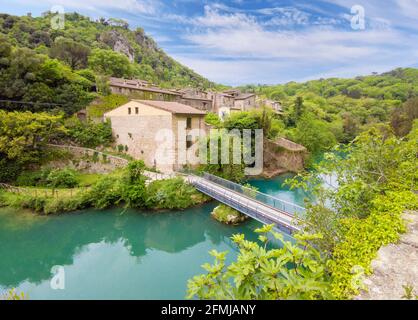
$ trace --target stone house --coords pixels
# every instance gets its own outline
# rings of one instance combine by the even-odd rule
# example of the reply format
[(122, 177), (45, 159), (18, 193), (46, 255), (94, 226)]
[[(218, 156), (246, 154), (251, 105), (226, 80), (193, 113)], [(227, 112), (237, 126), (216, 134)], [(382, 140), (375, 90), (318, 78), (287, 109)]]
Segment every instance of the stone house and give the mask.
[(142, 80), (130, 80), (119, 78), (109, 78), (109, 86), (112, 93), (117, 94), (122, 94), (130, 97), (134, 99), (146, 100), (167, 101), (180, 101), (182, 94), (171, 90), (162, 89), (151, 85), (147, 82)]
[(211, 92), (209, 94), (209, 98), (211, 98), (213, 102), (213, 105), (212, 112), (218, 114), (218, 116), (222, 119), (223, 119), (232, 112), (236, 110), (237, 111), (238, 111), (235, 107), (234, 98), (233, 96), (225, 93)]
[(193, 152), (192, 148), (198, 140), (200, 136), (204, 134), (206, 126), (204, 120), (205, 112), (177, 102), (138, 100), (133, 100), (109, 112), (105, 113), (104, 118), (110, 119), (113, 133), (117, 145), (123, 146), (127, 153), (136, 159), (142, 159), (147, 166), (155, 168), (163, 172), (172, 172), (180, 169), (189, 164), (185, 152)]
[(234, 103), (235, 105), (235, 109), (238, 109), (242, 111), (248, 111), (248, 110), (256, 108), (256, 96), (255, 94), (247, 93), (242, 93), (235, 97)]
[(281, 103), (278, 101), (267, 99), (261, 99), (257, 101), (257, 103), (259, 107), (266, 106), (272, 108), (277, 114), (281, 114), (283, 113), (283, 109)]
[(209, 99), (209, 97), (208, 92), (199, 89), (193, 88), (186, 88), (176, 91), (178, 92), (182, 95), (179, 102), (190, 106), (203, 111), (210, 112), (212, 111), (213, 107), (213, 103), (212, 99)]
[(237, 89), (234, 89), (225, 91), (223, 93), (233, 96), (234, 100), (234, 110), (245, 111), (256, 108), (257, 107), (256, 100), (256, 95), (252, 93), (243, 93), (239, 90)]

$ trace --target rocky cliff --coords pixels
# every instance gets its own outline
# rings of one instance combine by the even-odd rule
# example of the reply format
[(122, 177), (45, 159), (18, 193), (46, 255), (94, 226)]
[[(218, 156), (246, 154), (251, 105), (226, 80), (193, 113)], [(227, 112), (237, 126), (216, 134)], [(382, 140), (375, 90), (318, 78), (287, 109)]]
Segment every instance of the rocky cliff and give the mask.
[(286, 172), (298, 172), (303, 170), (308, 153), (305, 147), (283, 138), (279, 138), (274, 141), (269, 140), (265, 140), (264, 145), (264, 165), (263, 176), (270, 178)]

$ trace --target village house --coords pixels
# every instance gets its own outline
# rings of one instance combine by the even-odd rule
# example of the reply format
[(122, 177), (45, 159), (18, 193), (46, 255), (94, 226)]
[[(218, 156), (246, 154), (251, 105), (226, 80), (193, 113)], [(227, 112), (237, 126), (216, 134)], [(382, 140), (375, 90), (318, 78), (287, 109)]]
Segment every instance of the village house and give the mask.
[(117, 94), (122, 94), (130, 97), (136, 99), (148, 100), (165, 101), (179, 101), (182, 95), (181, 93), (170, 90), (162, 89), (158, 87), (150, 85), (148, 82), (141, 80), (130, 80), (118, 78), (109, 78), (109, 86), (112, 93)]
[(281, 114), (283, 113), (283, 109), (281, 103), (278, 101), (271, 100), (267, 99), (264, 99), (260, 101), (260, 103), (261, 105), (269, 107), (273, 109), (276, 113)]
[(211, 92), (210, 91), (209, 96), (213, 102), (213, 107), (212, 112), (218, 114), (218, 115), (221, 119), (225, 119), (224, 118), (235, 110), (234, 97), (231, 95), (225, 93)]
[[(199, 140), (199, 134), (194, 134), (196, 130), (192, 134), (191, 130), (198, 128), (202, 134), (205, 129), (204, 117), (206, 113), (193, 107), (176, 102), (159, 101), (137, 100), (133, 100), (109, 112), (105, 113), (104, 118), (111, 120), (112, 129), (115, 139), (117, 145), (122, 145), (127, 151), (127, 153), (136, 159), (142, 159), (147, 166), (155, 168), (163, 172), (172, 172), (183, 168), (188, 162), (184, 163), (177, 161), (185, 156), (178, 153), (184, 150), (188, 150)], [(180, 139), (182, 130), (185, 134), (184, 141)], [(171, 132), (172, 136), (163, 136), (164, 133)], [(178, 144), (184, 142), (184, 146)]]
[(245, 111), (256, 108), (256, 95), (252, 93), (242, 93), (240, 90), (236, 89), (231, 89), (233, 90), (227, 90), (223, 92), (226, 94), (231, 95), (234, 99), (234, 110)]
[(176, 92), (178, 92), (182, 95), (179, 102), (185, 104), (203, 111), (210, 112), (213, 110), (213, 103), (212, 99), (209, 99), (209, 95), (208, 92), (201, 90), (193, 88), (184, 88), (186, 89), (181, 89)]
[(256, 100), (256, 95), (251, 93), (243, 93), (237, 89), (228, 90), (223, 92), (206, 91), (195, 88), (184, 88), (176, 91), (159, 88), (150, 84), (146, 81), (142, 80), (130, 80), (118, 78), (110, 78), (109, 84), (112, 93), (126, 95), (134, 99), (143, 100), (166, 101), (177, 102), (205, 112), (212, 112), (218, 115), (222, 119), (233, 112), (242, 111), (246, 111), (257, 107)]

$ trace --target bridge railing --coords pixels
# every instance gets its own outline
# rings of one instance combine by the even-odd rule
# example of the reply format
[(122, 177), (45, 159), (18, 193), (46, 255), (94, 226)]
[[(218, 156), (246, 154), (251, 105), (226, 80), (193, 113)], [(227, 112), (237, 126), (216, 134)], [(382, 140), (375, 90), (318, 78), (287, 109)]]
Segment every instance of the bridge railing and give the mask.
[(201, 177), (224, 187), (228, 189), (238, 193), (274, 208), (282, 211), (292, 215), (296, 215), (300, 216), (305, 213), (305, 208), (278, 198), (262, 193), (258, 191), (241, 185), (233, 182), (213, 175), (208, 173), (203, 173)]

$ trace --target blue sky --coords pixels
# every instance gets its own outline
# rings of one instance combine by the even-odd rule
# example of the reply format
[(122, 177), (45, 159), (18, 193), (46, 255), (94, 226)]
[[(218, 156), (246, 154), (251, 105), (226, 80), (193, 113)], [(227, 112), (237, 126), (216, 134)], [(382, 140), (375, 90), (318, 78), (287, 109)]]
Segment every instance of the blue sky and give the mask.
[[(94, 18), (103, 17), (124, 18), (133, 27), (140, 26), (157, 41), (158, 45), (174, 58), (210, 79), (219, 83), (234, 85), (256, 83), (271, 84), (331, 77), (347, 77), (387, 71), (397, 67), (418, 66), (418, 0), (274, 0), (227, 0), (209, 1), (187, 0), (44, 0), (0, 0), (1, 12), (22, 15), (28, 12), (38, 15), (56, 5), (62, 5), (67, 13), (76, 11)], [(351, 10), (354, 5), (364, 7), (365, 29), (352, 28), (353, 15)]]

